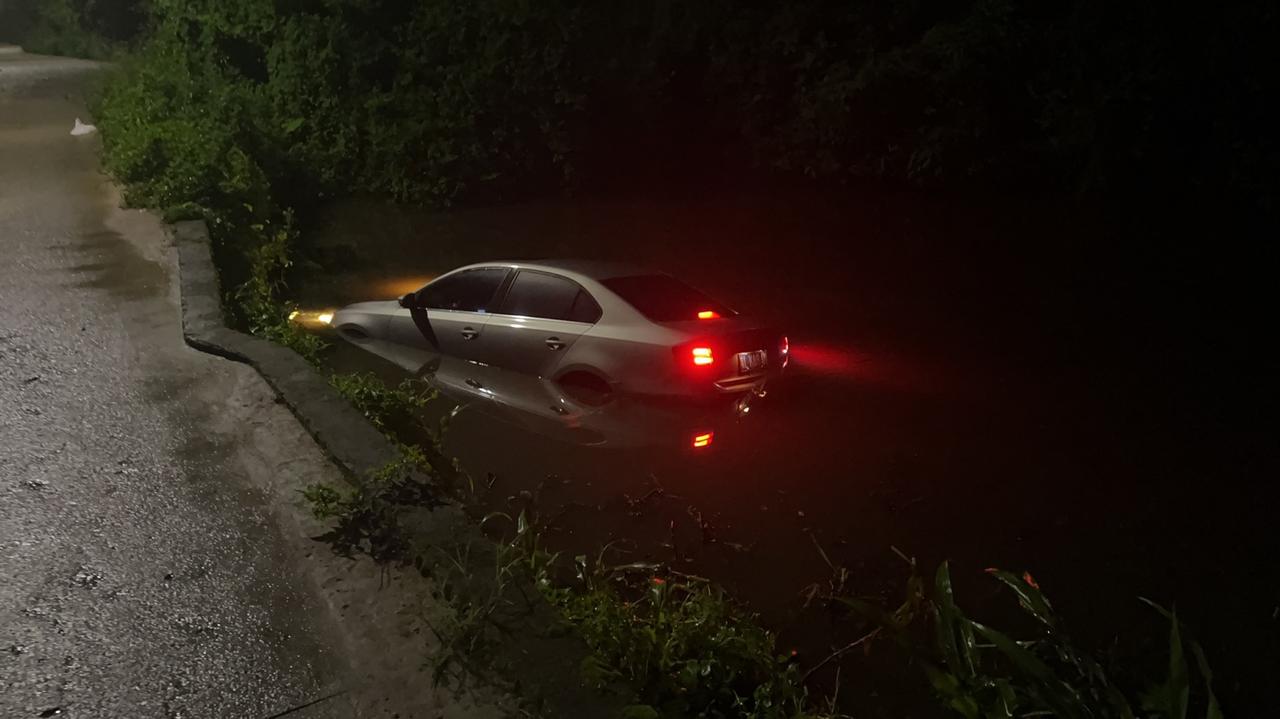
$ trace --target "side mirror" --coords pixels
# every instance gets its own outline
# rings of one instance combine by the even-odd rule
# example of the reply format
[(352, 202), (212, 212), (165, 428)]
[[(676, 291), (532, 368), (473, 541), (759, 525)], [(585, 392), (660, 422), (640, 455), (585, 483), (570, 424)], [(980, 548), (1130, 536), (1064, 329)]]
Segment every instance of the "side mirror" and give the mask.
[(403, 295), (398, 298), (398, 303), (400, 307), (410, 309), (417, 307), (417, 302), (416, 293), (411, 292)]

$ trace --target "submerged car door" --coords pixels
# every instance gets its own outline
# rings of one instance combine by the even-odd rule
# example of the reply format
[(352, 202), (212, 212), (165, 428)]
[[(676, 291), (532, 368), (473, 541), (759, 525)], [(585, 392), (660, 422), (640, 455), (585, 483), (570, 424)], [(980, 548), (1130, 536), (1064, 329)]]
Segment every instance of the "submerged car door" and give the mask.
[(485, 328), (485, 340), (479, 360), (507, 369), (539, 377), (551, 377), (572, 344), (600, 318), (601, 309), (592, 297), (577, 283), (565, 277), (537, 270), (519, 269), (499, 305), (492, 313)]
[(478, 358), (481, 346), (485, 341), (485, 326), (489, 318), (490, 305), (511, 270), (507, 268), (494, 267), (465, 270), (447, 275), (427, 285), (416, 293), (412, 303), (413, 309), (400, 308), (391, 318), (389, 332), (393, 341), (420, 349), (437, 351), (444, 355), (473, 360)]

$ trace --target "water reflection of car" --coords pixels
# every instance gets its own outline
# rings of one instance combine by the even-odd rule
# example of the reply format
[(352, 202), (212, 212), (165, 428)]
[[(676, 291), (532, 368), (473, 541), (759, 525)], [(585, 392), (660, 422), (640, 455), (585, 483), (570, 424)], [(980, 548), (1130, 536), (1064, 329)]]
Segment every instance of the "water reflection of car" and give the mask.
[(659, 447), (667, 449), (700, 450), (736, 431), (740, 421), (750, 410), (759, 393), (742, 393), (722, 402), (688, 402), (677, 398), (628, 395), (619, 393), (602, 396), (588, 388), (562, 385), (554, 381), (391, 342), (370, 339), (357, 343), (362, 348), (397, 365), (430, 384), (458, 406), (455, 413), (479, 413), (519, 427), (534, 434), (575, 445), (617, 448)]
[(398, 344), (405, 352), (421, 351), (541, 379), (604, 403), (614, 394), (650, 396), (699, 396), (756, 392), (788, 364), (789, 342), (781, 333), (741, 315), (672, 277), (619, 264), (583, 261), (485, 262), (460, 268), (395, 301), (361, 302), (337, 311), (331, 324), (344, 339), (361, 346), (376, 341), (385, 352)]

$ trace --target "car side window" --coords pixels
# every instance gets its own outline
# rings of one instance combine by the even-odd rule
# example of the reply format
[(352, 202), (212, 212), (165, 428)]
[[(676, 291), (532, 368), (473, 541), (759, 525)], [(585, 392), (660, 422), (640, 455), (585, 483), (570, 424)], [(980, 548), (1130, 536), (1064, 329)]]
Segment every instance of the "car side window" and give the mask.
[(522, 270), (516, 276), (509, 288), (499, 312), (503, 314), (590, 323), (596, 322), (601, 314), (601, 309), (591, 296), (576, 283), (565, 278), (541, 272)]
[(601, 308), (591, 295), (581, 288), (579, 290), (570, 312), (570, 320), (584, 323), (593, 324), (599, 320), (602, 314)]
[(432, 283), (420, 290), (418, 298), (419, 304), (428, 308), (472, 312), (487, 312), (494, 297), (509, 271), (504, 268), (479, 268), (454, 274)]

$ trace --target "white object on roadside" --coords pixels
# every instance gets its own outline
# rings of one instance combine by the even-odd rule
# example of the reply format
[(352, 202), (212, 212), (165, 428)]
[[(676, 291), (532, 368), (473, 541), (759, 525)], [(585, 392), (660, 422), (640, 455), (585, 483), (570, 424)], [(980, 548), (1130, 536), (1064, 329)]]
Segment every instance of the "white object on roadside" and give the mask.
[(77, 117), (75, 120), (74, 126), (70, 134), (73, 136), (82, 136), (91, 134), (96, 132), (96, 126), (89, 124), (85, 124)]

